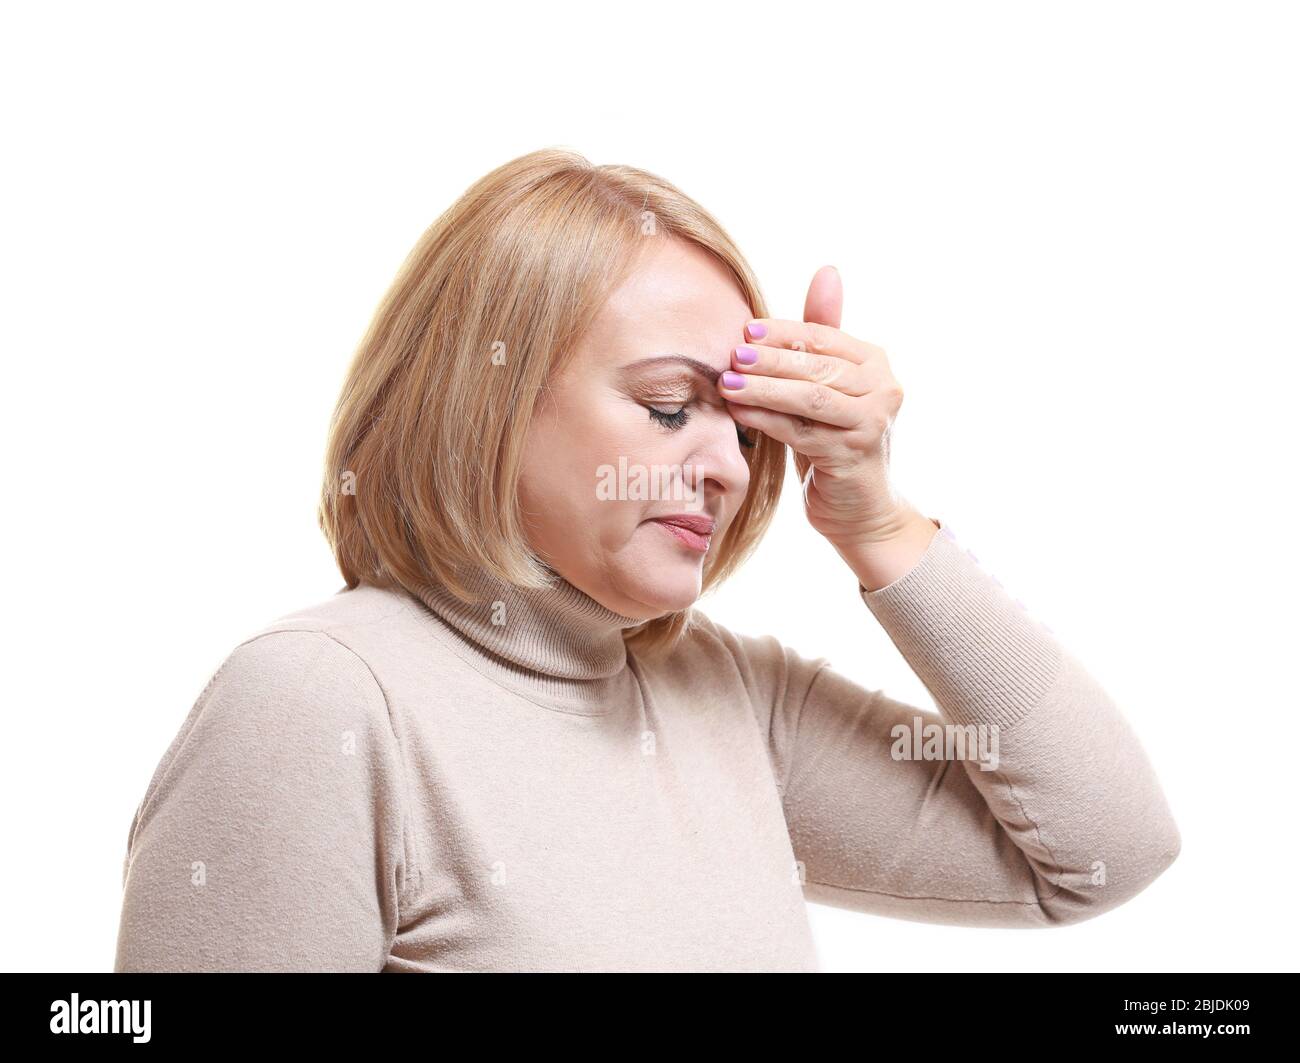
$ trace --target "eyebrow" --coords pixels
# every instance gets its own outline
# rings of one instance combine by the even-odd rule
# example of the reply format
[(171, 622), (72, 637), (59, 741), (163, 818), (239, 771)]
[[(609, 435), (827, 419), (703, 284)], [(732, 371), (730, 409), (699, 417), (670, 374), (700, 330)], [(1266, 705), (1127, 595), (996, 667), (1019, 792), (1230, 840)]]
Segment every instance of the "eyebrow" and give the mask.
[(704, 378), (711, 384), (715, 384), (722, 371), (715, 369), (707, 364), (680, 354), (670, 354), (638, 360), (623, 367), (623, 372), (629, 372), (640, 367), (668, 363), (677, 363), (685, 366)]

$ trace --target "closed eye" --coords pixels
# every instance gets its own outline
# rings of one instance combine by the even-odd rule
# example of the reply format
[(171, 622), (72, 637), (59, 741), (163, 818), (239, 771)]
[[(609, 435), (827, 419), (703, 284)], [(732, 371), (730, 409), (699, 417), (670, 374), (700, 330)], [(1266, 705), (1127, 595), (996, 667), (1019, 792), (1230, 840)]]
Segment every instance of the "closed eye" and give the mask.
[[(687, 405), (683, 405), (673, 410), (663, 410), (651, 405), (646, 407), (652, 420), (674, 431), (678, 430), (686, 424), (690, 418)], [(735, 424), (739, 444), (745, 448), (752, 448), (757, 444), (746, 435), (743, 425)]]
[(653, 406), (646, 407), (652, 420), (672, 430), (676, 430), (684, 426), (690, 418), (686, 405), (682, 405), (675, 410), (662, 410)]

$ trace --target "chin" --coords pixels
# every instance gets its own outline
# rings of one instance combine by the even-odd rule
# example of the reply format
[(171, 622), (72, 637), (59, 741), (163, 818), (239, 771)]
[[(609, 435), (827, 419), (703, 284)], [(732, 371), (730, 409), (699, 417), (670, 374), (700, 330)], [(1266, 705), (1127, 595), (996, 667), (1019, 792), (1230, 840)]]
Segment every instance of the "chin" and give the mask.
[(641, 620), (647, 620), (689, 608), (701, 596), (704, 553), (685, 549), (659, 530), (646, 528), (650, 535), (638, 535), (627, 541), (623, 550), (605, 554), (602, 564), (591, 566), (590, 559), (598, 553), (594, 550), (587, 554), (586, 574), (592, 577), (591, 582), (604, 587), (604, 593), (592, 595), (613, 611)]
[(633, 600), (638, 608), (636, 613), (626, 613), (642, 619), (650, 619), (689, 608), (699, 597), (701, 590), (701, 569), (698, 562), (693, 565), (679, 560), (659, 568), (652, 568), (638, 573), (635, 579), (623, 583), (622, 590), (624, 595)]
[(678, 593), (673, 593), (671, 588), (659, 587), (657, 596), (646, 604), (657, 611), (656, 616), (687, 609), (692, 606), (699, 597), (699, 584), (697, 579), (688, 586), (684, 586)]

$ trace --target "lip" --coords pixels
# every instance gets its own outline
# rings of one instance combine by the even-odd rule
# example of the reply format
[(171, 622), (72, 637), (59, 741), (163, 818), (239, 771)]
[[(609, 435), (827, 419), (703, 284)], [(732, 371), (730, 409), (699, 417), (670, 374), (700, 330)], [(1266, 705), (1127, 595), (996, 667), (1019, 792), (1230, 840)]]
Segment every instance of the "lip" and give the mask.
[(691, 530), (697, 534), (707, 536), (713, 534), (716, 526), (715, 519), (706, 515), (685, 513), (681, 514), (672, 514), (652, 519), (671, 524)]
[(710, 538), (716, 527), (716, 520), (707, 516), (696, 514), (676, 514), (652, 519), (679, 541), (690, 548), (699, 552), (706, 552), (710, 545)]

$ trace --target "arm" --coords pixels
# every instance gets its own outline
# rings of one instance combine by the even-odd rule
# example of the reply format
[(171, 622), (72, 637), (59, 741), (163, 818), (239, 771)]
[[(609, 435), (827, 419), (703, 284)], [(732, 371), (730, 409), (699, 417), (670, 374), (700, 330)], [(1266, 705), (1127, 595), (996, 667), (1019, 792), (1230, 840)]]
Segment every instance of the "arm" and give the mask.
[(276, 631), (245, 641), (230, 654), (198, 699), (158, 767), (132, 823), (124, 873), (124, 895), (115, 962), (115, 971), (379, 971), (385, 963), (398, 921), (399, 900), (407, 870), (403, 817), (405, 794), (400, 756), (382, 691), (362, 660), (323, 631)]
[[(822, 660), (808, 661), (771, 640), (742, 639), (750, 653), (781, 653), (777, 694), (763, 718), (796, 859), (801, 863), (808, 899), (854, 910), (928, 922), (1038, 928), (1085, 920), (1120, 905), (1151, 883), (1179, 854), (1180, 835), (1145, 752), (1112, 700), (1081, 665), (946, 534), (934, 534), (915, 565), (894, 582), (861, 596), (942, 710), (936, 714), (857, 686)], [(925, 727), (960, 724), (968, 746), (944, 751), (943, 733), (926, 758)], [(975, 759), (983, 751), (991, 771)]]

